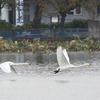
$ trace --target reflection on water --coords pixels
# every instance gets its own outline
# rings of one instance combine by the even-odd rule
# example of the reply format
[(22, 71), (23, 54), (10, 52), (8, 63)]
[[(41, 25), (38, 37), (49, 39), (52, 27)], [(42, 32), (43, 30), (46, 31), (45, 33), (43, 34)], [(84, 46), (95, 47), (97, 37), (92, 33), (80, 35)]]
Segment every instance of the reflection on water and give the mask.
[(62, 80), (56, 80), (56, 82), (64, 84), (62, 83), (68, 83), (70, 81)]
[(18, 73), (17, 75), (13, 73), (9, 74), (4, 73), (1, 69), (0, 71), (0, 100), (99, 100), (100, 98), (100, 64), (99, 66), (100, 58), (100, 52), (68, 52), (70, 59), (71, 63), (77, 65), (83, 64), (86, 63), (91, 63), (91, 65), (78, 68), (71, 68), (65, 71), (63, 71), (57, 74), (54, 74), (53, 72), (58, 66), (56, 55), (57, 54), (53, 52), (51, 53), (45, 53), (47, 54), (39, 53), (4, 53), (0, 54), (0, 63), (1, 63), (5, 61), (20, 62), (28, 62), (32, 64), (28, 66), (27, 65), (21, 66), (14, 66), (14, 67)]
[(38, 64), (39, 63), (43, 64), (43, 57), (41, 53), (37, 53), (36, 58), (36, 63)]

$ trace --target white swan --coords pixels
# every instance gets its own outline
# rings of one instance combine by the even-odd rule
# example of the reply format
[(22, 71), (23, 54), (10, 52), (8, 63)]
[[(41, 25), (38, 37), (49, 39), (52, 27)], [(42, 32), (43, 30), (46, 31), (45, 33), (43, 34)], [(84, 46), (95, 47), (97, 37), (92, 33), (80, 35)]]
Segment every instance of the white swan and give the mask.
[(13, 71), (13, 72), (17, 73), (16, 70), (11, 66), (18, 65), (30, 65), (30, 63), (16, 63), (9, 61), (3, 63), (2, 64), (1, 62), (0, 67), (4, 72), (9, 73)]
[(70, 64), (70, 62), (66, 49), (63, 49), (63, 51), (61, 46), (60, 45), (57, 49), (57, 60), (60, 67), (58, 67), (55, 71), (54, 70), (55, 74), (59, 72), (61, 70), (67, 69), (71, 67), (80, 67), (88, 65), (92, 65), (90, 63), (86, 63), (82, 65), (77, 66)]

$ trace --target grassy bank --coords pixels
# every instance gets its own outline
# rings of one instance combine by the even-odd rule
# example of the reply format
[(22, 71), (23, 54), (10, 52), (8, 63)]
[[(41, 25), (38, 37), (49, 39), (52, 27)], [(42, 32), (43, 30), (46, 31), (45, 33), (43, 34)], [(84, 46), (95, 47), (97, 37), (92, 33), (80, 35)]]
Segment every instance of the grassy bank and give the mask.
[(70, 51), (94, 51), (98, 50), (96, 51), (100, 50), (100, 41), (96, 40), (98, 41), (93, 40), (88, 38), (84, 39), (81, 40), (79, 37), (74, 37), (76, 38), (72, 40), (64, 39), (63, 40), (61, 39), (62, 40), (58, 39), (59, 40), (52, 39), (46, 40), (48, 39), (40, 40), (39, 38), (37, 39), (38, 38), (34, 39), (29, 40), (31, 39), (29, 39), (25, 40), (27, 39), (16, 40), (8, 39), (4, 40), (1, 36), (0, 41), (0, 52), (35, 52), (39, 51), (44, 52), (56, 51), (56, 49), (59, 45), (65, 48)]

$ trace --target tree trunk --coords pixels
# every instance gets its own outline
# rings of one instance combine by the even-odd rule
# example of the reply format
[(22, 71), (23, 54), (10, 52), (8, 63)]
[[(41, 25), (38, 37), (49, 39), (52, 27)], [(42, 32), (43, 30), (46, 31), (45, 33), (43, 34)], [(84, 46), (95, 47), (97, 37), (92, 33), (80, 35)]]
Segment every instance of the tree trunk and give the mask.
[(33, 28), (35, 29), (39, 29), (40, 27), (41, 22), (42, 12), (41, 8), (37, 3), (36, 7), (34, 15), (35, 15), (33, 21)]
[(63, 29), (64, 27), (65, 20), (66, 16), (66, 13), (62, 13), (61, 16), (61, 21), (60, 28)]

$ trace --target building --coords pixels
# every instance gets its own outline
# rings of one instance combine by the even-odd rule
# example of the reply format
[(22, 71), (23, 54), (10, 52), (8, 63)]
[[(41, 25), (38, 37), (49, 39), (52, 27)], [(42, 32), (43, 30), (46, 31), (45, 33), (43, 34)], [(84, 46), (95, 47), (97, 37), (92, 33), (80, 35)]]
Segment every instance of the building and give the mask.
[[(23, 0), (17, 0), (17, 1), (20, 5), (15, 8), (10, 5), (5, 5), (5, 6), (1, 11), (1, 17), (2, 21), (4, 19), (8, 22), (9, 22), (14, 25), (24, 25), (22, 24), (29, 21), (33, 21), (35, 8), (35, 4), (33, 3), (23, 5), (25, 6), (21, 5), (23, 2)], [(85, 10), (85, 8), (81, 7), (77, 7), (77, 8), (73, 10), (72, 9), (68, 15), (67, 13), (67, 16), (65, 20), (65, 22), (69, 22), (76, 18), (87, 19), (100, 20), (100, 6), (96, 7), (95, 6), (95, 11), (91, 13)], [(52, 6), (53, 5), (49, 5), (49, 7), (45, 9), (49, 12), (45, 12), (45, 10), (42, 15), (42, 18), (41, 22), (44, 23), (60, 22), (61, 17), (60, 14), (55, 11), (51, 10)]]

